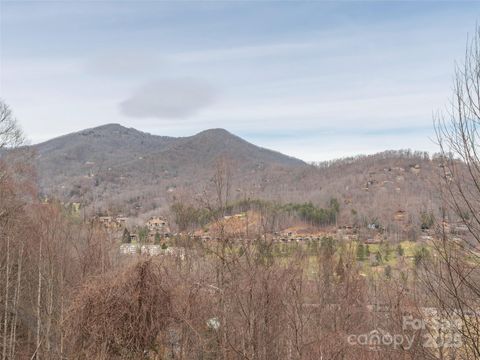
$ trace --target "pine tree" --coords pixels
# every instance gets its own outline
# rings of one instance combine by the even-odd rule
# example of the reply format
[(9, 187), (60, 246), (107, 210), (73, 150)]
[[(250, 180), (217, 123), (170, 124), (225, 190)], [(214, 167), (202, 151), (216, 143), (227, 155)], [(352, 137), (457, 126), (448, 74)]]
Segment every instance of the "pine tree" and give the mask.
[(357, 247), (357, 260), (362, 261), (366, 260), (365, 259), (365, 246), (363, 244), (359, 244)]
[(345, 274), (345, 270), (344, 267), (343, 258), (341, 254), (336, 268), (336, 272), (337, 276), (339, 276), (342, 280)]
[(131, 240), (130, 233), (127, 228), (125, 228), (122, 236), (122, 243), (131, 243)]
[(401, 245), (400, 243), (397, 247), (397, 253), (401, 258), (404, 254), (404, 250)]
[(391, 278), (392, 274), (392, 269), (390, 265), (387, 265), (384, 269), (384, 271), (385, 277), (390, 278)]

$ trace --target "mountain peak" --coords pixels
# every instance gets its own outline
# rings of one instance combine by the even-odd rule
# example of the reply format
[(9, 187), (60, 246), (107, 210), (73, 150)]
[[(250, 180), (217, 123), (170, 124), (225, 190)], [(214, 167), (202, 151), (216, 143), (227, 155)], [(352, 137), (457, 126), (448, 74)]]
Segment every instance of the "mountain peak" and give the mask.
[(107, 124), (106, 124), (91, 128), (80, 131), (82, 133), (109, 133), (114, 132), (112, 133), (119, 132), (124, 133), (131, 132), (140, 133), (142, 132), (133, 128), (128, 128), (118, 123), (109, 123)]
[(234, 135), (228, 131), (222, 128), (211, 128), (213, 129), (208, 129), (200, 132), (195, 136), (200, 136), (204, 135), (211, 136), (236, 136)]
[(118, 123), (110, 123), (102, 125), (92, 128), (92, 130), (114, 130), (123, 129), (127, 129), (127, 128)]

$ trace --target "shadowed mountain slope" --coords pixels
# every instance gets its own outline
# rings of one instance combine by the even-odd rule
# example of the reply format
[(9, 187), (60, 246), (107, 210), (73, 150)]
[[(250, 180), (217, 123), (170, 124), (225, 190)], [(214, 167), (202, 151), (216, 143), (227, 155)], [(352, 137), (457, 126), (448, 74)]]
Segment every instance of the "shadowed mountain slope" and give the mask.
[(214, 129), (203, 131), (193, 136), (177, 138), (152, 135), (116, 124), (109, 124), (66, 135), (32, 146), (36, 153), (37, 165), (41, 188), (47, 194), (56, 196), (65, 201), (76, 201), (86, 203), (103, 201), (115, 197), (131, 196), (135, 193), (150, 191), (154, 188), (158, 194), (179, 187), (208, 182), (219, 158), (227, 159), (232, 177), (239, 183), (252, 180), (261, 181), (262, 176), (277, 171), (288, 173), (308, 166), (303, 161), (266, 149), (254, 145), (222, 129)]

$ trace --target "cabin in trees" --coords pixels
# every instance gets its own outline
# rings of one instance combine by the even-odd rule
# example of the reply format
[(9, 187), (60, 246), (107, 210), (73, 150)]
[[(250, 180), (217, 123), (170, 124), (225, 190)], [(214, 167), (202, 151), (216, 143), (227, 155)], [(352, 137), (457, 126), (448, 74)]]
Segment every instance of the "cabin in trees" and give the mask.
[(101, 224), (106, 225), (111, 223), (112, 221), (112, 217), (110, 216), (101, 216), (97, 218), (99, 219), (98, 220)]
[(114, 231), (124, 229), (126, 226), (127, 218), (123, 217), (102, 216), (101, 216), (97, 218), (98, 222), (104, 226), (107, 230)]
[(114, 220), (123, 228), (124, 227), (126, 227), (126, 225), (128, 218), (124, 217), (118, 217)]
[(397, 221), (402, 221), (406, 220), (407, 215), (406, 211), (402, 210), (399, 210), (395, 212), (394, 216), (394, 220)]
[(410, 165), (410, 171), (415, 174), (419, 174), (421, 169), (420, 165), (418, 164), (414, 164), (416, 165)]
[(170, 229), (167, 220), (161, 217), (156, 216), (158, 217), (151, 217), (146, 223), (147, 229), (148, 227), (149, 232), (154, 233), (156, 233), (165, 234), (170, 232)]
[[(162, 240), (170, 237), (170, 229), (168, 223), (164, 218), (158, 217), (152, 217), (142, 225), (138, 226), (134, 226), (130, 233), (129, 229), (125, 226), (123, 226), (124, 232), (122, 238), (122, 242), (125, 243), (160, 244)], [(126, 225), (127, 220), (125, 217), (125, 221), (116, 221)]]
[(382, 239), (378, 237), (372, 237), (374, 238), (370, 238), (366, 239), (363, 243), (366, 245), (375, 244), (380, 244), (382, 241)]

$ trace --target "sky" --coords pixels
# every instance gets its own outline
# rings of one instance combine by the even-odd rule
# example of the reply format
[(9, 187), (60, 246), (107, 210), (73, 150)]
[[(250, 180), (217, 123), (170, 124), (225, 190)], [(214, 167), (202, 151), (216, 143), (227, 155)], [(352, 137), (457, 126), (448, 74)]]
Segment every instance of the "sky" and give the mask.
[(209, 128), (223, 128), (253, 143), (308, 161), (320, 161), (361, 154), (368, 154), (390, 149), (409, 149), (435, 152), (432, 113), (447, 106), (451, 95), (455, 62), (461, 63), (468, 37), (473, 34), (480, 15), (480, 2), (392, 1), (336, 1), (208, 1), (8, 1), (0, 0), (0, 97), (10, 105), (32, 144), (68, 133), (109, 123), (117, 123), (153, 134), (169, 136), (189, 136)]

